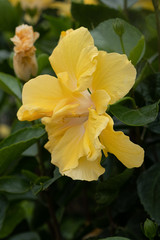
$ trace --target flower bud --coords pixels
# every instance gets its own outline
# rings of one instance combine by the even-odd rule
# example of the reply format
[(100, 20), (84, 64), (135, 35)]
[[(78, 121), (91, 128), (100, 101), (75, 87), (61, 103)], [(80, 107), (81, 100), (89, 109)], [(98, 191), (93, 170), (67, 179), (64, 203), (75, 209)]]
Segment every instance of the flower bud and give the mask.
[(124, 29), (124, 25), (122, 21), (122, 20), (117, 18), (114, 22), (113, 24), (113, 28), (116, 34), (120, 37), (122, 37), (123, 33), (124, 35), (125, 30)]
[(145, 219), (147, 220), (144, 222), (144, 233), (147, 238), (152, 239), (156, 236), (157, 228), (158, 228), (156, 223), (155, 223), (149, 219)]
[(10, 40), (15, 44), (14, 51), (13, 64), (14, 70), (18, 78), (23, 79), (21, 80), (27, 81), (29, 80), (31, 76), (36, 76), (38, 68), (35, 53), (36, 49), (33, 44), (37, 39), (39, 37), (39, 33), (33, 31), (33, 30), (32, 26), (24, 25), (25, 24), (21, 25), (16, 28), (16, 32), (15, 36)]

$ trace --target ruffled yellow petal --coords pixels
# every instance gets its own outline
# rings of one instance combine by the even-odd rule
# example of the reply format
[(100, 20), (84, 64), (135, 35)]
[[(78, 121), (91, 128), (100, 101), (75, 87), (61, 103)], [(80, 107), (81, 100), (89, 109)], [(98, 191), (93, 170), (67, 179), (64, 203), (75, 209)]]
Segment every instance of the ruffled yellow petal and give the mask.
[(43, 124), (45, 124), (47, 132), (48, 132), (49, 140), (45, 147), (51, 152), (52, 156), (52, 163), (59, 167), (61, 172), (65, 172), (79, 167), (79, 159), (84, 158), (88, 161), (96, 161), (101, 155), (101, 150), (103, 146), (100, 142), (98, 137), (102, 131), (106, 126), (108, 122), (108, 118), (104, 116), (100, 116), (96, 114), (95, 110), (90, 109), (89, 117), (85, 115), (74, 117), (70, 115), (64, 115), (68, 112), (73, 112), (69, 105), (67, 108), (66, 106), (63, 114), (64, 118), (61, 118), (62, 112), (57, 114), (51, 118), (43, 118), (42, 120)]
[(121, 55), (117, 53), (107, 53), (103, 51), (100, 51), (97, 60), (97, 66), (96, 70), (94, 74), (92, 85), (93, 90), (97, 90), (102, 89), (106, 91), (109, 95), (111, 97), (110, 104), (114, 103), (118, 100), (126, 95), (134, 84), (136, 75), (136, 71), (134, 67), (131, 63), (127, 58), (126, 55)]
[(19, 120), (23, 121), (26, 120), (30, 121), (46, 116), (51, 116), (55, 107), (58, 108), (58, 106), (63, 104), (64, 106), (66, 103), (65, 98), (69, 95), (70, 97), (70, 92), (68, 93), (67, 89), (61, 85), (61, 84), (57, 78), (47, 75), (41, 75), (29, 81), (24, 85), (22, 94), (22, 98), (23, 104), (19, 110), (17, 114)]
[(70, 32), (64, 37), (59, 41), (59, 43), (53, 52), (49, 59), (52, 66), (57, 75), (60, 73), (67, 72), (69, 76), (69, 78), (67, 84), (68, 87), (73, 90), (77, 90), (82, 91), (86, 89), (91, 86), (90, 85), (92, 80), (92, 75), (95, 70), (96, 66), (96, 61), (95, 57), (97, 56), (98, 52), (97, 48), (95, 46), (94, 48), (94, 43), (93, 39), (91, 35), (87, 29), (83, 27), (82, 27), (78, 29)]
[(104, 129), (105, 129), (108, 123), (109, 119), (105, 116), (101, 115), (103, 116), (98, 115), (96, 111), (93, 109), (89, 109), (89, 115), (88, 120), (85, 125), (84, 145), (85, 151), (88, 160), (93, 161), (97, 159), (101, 152), (101, 148), (102, 149), (105, 147), (100, 143), (99, 139), (99, 136), (103, 130)]
[(98, 114), (102, 114), (105, 113), (106, 109), (107, 109), (107, 105), (109, 104), (111, 98), (110, 97), (106, 91), (104, 90), (96, 90), (98, 91), (94, 91), (91, 96), (93, 102), (94, 102), (96, 110)]
[(70, 177), (75, 180), (80, 179), (78, 180), (83, 180), (90, 181), (97, 180), (99, 176), (103, 174), (105, 170), (100, 164), (100, 163), (101, 155), (97, 160), (93, 161), (89, 161), (84, 157), (79, 160), (79, 163), (77, 167), (73, 169), (68, 170), (60, 173), (63, 175), (66, 175)]
[(139, 167), (142, 165), (144, 158), (144, 150), (138, 145), (130, 141), (129, 137), (124, 134), (123, 132), (119, 131), (114, 131), (113, 126), (113, 120), (108, 116), (110, 120), (105, 130), (101, 133), (100, 138), (100, 139), (102, 143), (105, 147), (104, 153), (107, 154), (105, 153), (109, 152), (113, 154), (128, 168)]

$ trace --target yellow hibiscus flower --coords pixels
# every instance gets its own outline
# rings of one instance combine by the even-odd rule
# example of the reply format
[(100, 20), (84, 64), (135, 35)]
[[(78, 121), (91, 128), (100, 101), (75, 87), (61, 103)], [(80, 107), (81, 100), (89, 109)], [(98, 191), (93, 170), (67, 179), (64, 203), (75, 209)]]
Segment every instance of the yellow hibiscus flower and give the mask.
[(115, 53), (109, 53), (102, 51), (98, 51), (94, 44), (93, 38), (86, 28), (82, 27), (80, 29), (67, 31), (64, 35), (64, 31), (58, 44), (49, 59), (52, 66), (58, 78), (48, 75), (41, 75), (27, 82), (24, 86), (22, 96), (23, 100), (23, 104), (18, 112), (18, 119), (22, 121), (26, 120), (31, 121), (42, 117), (42, 122), (45, 126), (48, 133), (49, 141), (45, 146), (52, 155), (52, 163), (59, 167), (61, 174), (69, 176), (74, 179), (86, 180), (89, 181), (96, 180), (105, 170), (100, 164), (102, 152), (107, 156), (108, 152), (113, 153), (127, 168), (138, 167), (142, 164), (144, 156), (144, 152), (141, 147), (131, 142), (128, 137), (119, 131), (114, 131), (112, 118), (105, 112), (109, 104), (112, 104), (127, 94), (135, 82), (136, 70), (126, 56)]

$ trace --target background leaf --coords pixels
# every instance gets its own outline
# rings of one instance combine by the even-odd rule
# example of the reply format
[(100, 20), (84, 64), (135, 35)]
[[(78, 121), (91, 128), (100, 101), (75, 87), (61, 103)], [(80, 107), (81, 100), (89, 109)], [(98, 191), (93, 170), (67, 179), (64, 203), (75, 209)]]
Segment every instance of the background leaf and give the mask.
[(140, 61), (144, 54), (145, 50), (145, 42), (144, 37), (137, 28), (136, 28), (125, 21), (121, 19), (110, 19), (108, 20), (103, 22), (98, 25), (95, 29), (91, 31), (91, 33), (94, 39), (95, 43), (99, 50), (103, 50), (109, 52), (116, 52), (121, 54), (124, 52), (123, 51), (120, 38), (116, 33), (114, 29), (114, 25), (115, 25), (117, 20), (120, 21), (123, 26), (124, 30), (122, 37), (125, 53), (132, 62), (134, 65), (138, 63)]
[(159, 202), (160, 196), (160, 163), (157, 163), (141, 174), (139, 178), (138, 179), (137, 185), (138, 189), (138, 194), (141, 202), (145, 209), (153, 220), (155, 220), (157, 224), (160, 224), (160, 200)]
[(14, 96), (20, 100), (21, 98), (22, 93), (20, 92), (22, 92), (21, 87), (21, 85), (18, 79), (8, 74), (2, 73), (0, 73), (0, 88), (7, 93)]
[(156, 118), (158, 114), (159, 108), (159, 101), (153, 104), (136, 109), (128, 108), (130, 107), (124, 106), (124, 105), (123, 101), (116, 104), (111, 105), (109, 111), (122, 122), (128, 125), (133, 126), (142, 126), (150, 123), (154, 121)]
[(1, 174), (5, 172), (3, 171), (9, 171), (17, 162), (24, 150), (25, 150), (33, 144), (45, 134), (45, 130), (42, 128), (38, 126), (33, 126), (35, 127), (26, 128), (18, 131), (10, 136), (0, 143), (0, 172)]

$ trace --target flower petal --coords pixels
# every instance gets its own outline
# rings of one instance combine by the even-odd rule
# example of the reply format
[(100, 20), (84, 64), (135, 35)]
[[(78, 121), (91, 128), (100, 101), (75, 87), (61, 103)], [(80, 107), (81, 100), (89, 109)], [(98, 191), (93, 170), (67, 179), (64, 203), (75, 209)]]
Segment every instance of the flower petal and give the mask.
[(98, 115), (96, 111), (93, 109), (89, 109), (89, 116), (88, 120), (85, 125), (84, 145), (86, 155), (88, 160), (92, 161), (96, 160), (101, 153), (101, 149), (105, 148), (104, 147), (100, 142), (99, 140), (99, 136), (103, 130), (104, 129), (105, 129), (108, 123), (109, 119), (105, 116), (101, 115), (103, 116)]
[(113, 126), (113, 121), (109, 115), (108, 116), (110, 120), (105, 130), (101, 133), (100, 138), (100, 140), (105, 147), (104, 153), (107, 154), (105, 153), (109, 152), (113, 154), (128, 168), (139, 167), (142, 165), (144, 157), (144, 150), (138, 145), (130, 141), (129, 137), (124, 134), (123, 132), (119, 131), (114, 131)]
[(49, 59), (52, 66), (58, 77), (59, 72), (60, 73), (67, 72), (69, 76), (69, 80), (67, 84), (68, 87), (73, 90), (77, 89), (78, 90), (82, 91), (89, 87), (91, 83), (92, 79), (92, 75), (95, 70), (96, 66), (96, 62), (95, 58), (98, 54), (98, 51), (96, 47), (94, 47), (94, 43), (93, 39), (91, 35), (87, 29), (83, 27), (82, 27), (78, 29), (70, 32), (63, 37), (59, 42), (59, 43), (53, 52)]
[(93, 161), (89, 161), (84, 157), (80, 159), (79, 158), (79, 163), (77, 167), (73, 169), (71, 169), (60, 173), (63, 175), (63, 174), (68, 176), (75, 180), (83, 180), (90, 181), (97, 180), (99, 176), (103, 174), (105, 170), (100, 164), (101, 155), (97, 160)]
[(106, 113), (105, 112), (107, 108), (107, 106), (111, 98), (110, 97), (106, 91), (104, 90), (98, 90), (94, 91), (91, 95), (91, 97), (95, 105), (97, 113), (100, 114)]
[(104, 89), (108, 93), (111, 98), (110, 103), (111, 104), (115, 103), (118, 100), (126, 95), (134, 84), (136, 75), (136, 71), (134, 67), (129, 60), (128, 60), (126, 55), (121, 55), (117, 53), (107, 53), (103, 51), (100, 51), (98, 56), (97, 59), (97, 67), (93, 77), (92, 86), (93, 90)]
[(94, 109), (90, 109), (89, 117), (84, 115), (75, 117), (65, 114), (71, 112), (70, 105), (66, 107), (62, 117), (62, 112), (59, 114), (53, 114), (52, 118), (43, 118), (42, 121), (45, 126), (48, 133), (49, 138), (49, 142), (44, 146), (51, 152), (52, 158), (52, 163), (59, 167), (61, 172), (67, 171), (75, 168), (79, 166), (79, 160), (83, 157), (90, 161), (94, 161), (101, 156), (101, 150), (103, 147), (98, 138), (103, 129), (105, 128), (108, 122), (108, 118), (104, 116), (100, 116), (96, 113)]
[(23, 121), (26, 120), (30, 121), (46, 116), (51, 116), (55, 107), (57, 108), (59, 104), (63, 101), (64, 106), (66, 103), (64, 100), (69, 94), (68, 90), (64, 87), (61, 84), (59, 80), (54, 77), (47, 75), (43, 75), (35, 78), (29, 81), (24, 85), (22, 94), (22, 98), (23, 104), (19, 110), (17, 114), (19, 120)]

